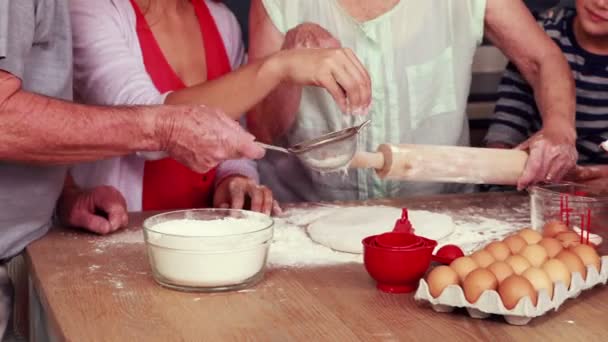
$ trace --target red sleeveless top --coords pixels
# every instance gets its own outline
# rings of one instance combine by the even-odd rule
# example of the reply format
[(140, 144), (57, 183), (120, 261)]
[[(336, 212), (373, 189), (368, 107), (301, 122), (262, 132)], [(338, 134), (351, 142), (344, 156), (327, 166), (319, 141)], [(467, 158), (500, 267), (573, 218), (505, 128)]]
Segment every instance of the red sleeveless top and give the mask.
[[(167, 158), (156, 161), (146, 161), (144, 169), (142, 203), (143, 210), (165, 210), (209, 207), (212, 202), (213, 190), (216, 173), (215, 169), (203, 174), (195, 172), (171, 158)], [(186, 87), (167, 61), (141, 11), (134, 0), (130, 0), (136, 14), (136, 28), (146, 69), (158, 91), (162, 93), (178, 90)], [(232, 71), (222, 38), (209, 9), (203, 0), (191, 0), (200, 25), (204, 45), (207, 70), (207, 80), (212, 80)]]

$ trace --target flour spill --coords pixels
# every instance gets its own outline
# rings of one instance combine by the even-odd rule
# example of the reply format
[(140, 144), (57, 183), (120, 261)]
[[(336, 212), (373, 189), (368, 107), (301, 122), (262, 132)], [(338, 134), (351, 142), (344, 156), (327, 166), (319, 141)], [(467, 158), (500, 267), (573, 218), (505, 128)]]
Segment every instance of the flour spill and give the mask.
[[(306, 208), (289, 209), (280, 217), (275, 219), (273, 243), (270, 248), (268, 258), (268, 267), (273, 268), (300, 267), (310, 267), (354, 263), (362, 263), (362, 255), (339, 252), (312, 241), (306, 230), (307, 226), (329, 214), (339, 207), (328, 205), (316, 206), (308, 204)], [(427, 208), (423, 205), (418, 209), (446, 214), (452, 217), (454, 221), (454, 231), (448, 236), (438, 241), (440, 247), (446, 244), (457, 244), (468, 254), (482, 247), (490, 241), (501, 239), (512, 232), (529, 225), (529, 203), (514, 207), (502, 207), (491, 209), (483, 209), (476, 207), (463, 208), (456, 211), (438, 211), (433, 208)], [(143, 231), (130, 229), (104, 237), (96, 238), (90, 241), (94, 244), (94, 254), (100, 254), (109, 252), (126, 244), (143, 244)], [(105, 270), (94, 264), (89, 266), (89, 272), (103, 272), (109, 280), (117, 280), (111, 284), (118, 289), (121, 283), (116, 279), (127, 273), (142, 276), (148, 276), (149, 272), (138, 270), (129, 271), (124, 262), (113, 265), (112, 273), (106, 274)], [(374, 210), (366, 207), (360, 206), (361, 210)], [(393, 227), (386, 227), (386, 231), (390, 231)], [(141, 257), (146, 258), (143, 249)]]
[[(332, 213), (336, 208), (331, 206), (322, 206), (317, 208), (297, 209), (288, 210), (281, 218), (275, 219), (275, 231), (274, 240), (269, 253), (268, 262), (270, 267), (303, 267), (352, 263), (362, 263), (362, 255), (339, 252), (312, 241), (306, 231), (306, 227), (312, 223)], [(489, 211), (472, 208), (463, 210), (457, 213), (443, 212), (454, 217), (454, 231), (448, 236), (438, 241), (438, 248), (447, 244), (457, 244), (468, 254), (480, 248), (492, 240), (498, 240), (515, 231), (529, 224), (529, 220), (521, 219), (519, 214), (516, 218), (505, 216), (514, 209), (525, 215), (526, 208), (512, 208), (501, 210)], [(373, 211), (375, 207), (357, 207), (361, 210)], [(390, 231), (393, 227), (386, 227), (386, 231)], [(491, 218), (484, 215), (500, 218), (498, 219)]]
[(108, 236), (97, 238), (91, 242), (94, 242), (95, 246), (94, 252), (97, 254), (103, 254), (107, 248), (117, 245), (124, 244), (139, 244), (144, 242), (143, 231), (139, 230), (128, 229), (128, 230), (119, 231), (112, 234)]

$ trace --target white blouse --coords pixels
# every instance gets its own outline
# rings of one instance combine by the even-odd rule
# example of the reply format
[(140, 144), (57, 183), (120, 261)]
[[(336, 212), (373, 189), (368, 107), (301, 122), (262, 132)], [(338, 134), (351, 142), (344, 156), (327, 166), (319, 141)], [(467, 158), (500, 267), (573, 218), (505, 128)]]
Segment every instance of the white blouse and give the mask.
[[(160, 93), (155, 86), (145, 68), (136, 28), (136, 19), (135, 12), (129, 0), (70, 0), (70, 11), (72, 23), (74, 54), (74, 87), (76, 100), (89, 104), (102, 105), (154, 105), (163, 104), (168, 93)], [(142, 207), (143, 175), (145, 159), (137, 154), (95, 162), (81, 164), (72, 168), (72, 175), (79, 186), (89, 188), (100, 185), (113, 185), (126, 197), (128, 211), (139, 211)], [(245, 52), (238, 23), (231, 11), (223, 4), (205, 0), (221, 34), (233, 71), (245, 62)], [(258, 180), (256, 164), (248, 160), (231, 160), (223, 163), (218, 167), (217, 181), (230, 175), (239, 174)]]

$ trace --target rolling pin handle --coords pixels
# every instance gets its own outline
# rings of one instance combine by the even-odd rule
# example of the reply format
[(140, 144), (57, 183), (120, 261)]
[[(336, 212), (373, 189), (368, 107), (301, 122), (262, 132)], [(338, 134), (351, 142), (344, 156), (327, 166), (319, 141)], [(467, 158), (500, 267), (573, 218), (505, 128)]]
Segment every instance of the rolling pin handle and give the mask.
[(378, 170), (384, 169), (384, 159), (385, 159), (383, 154), (379, 152), (366, 152), (360, 151), (355, 154), (350, 164), (350, 168), (372, 168)]

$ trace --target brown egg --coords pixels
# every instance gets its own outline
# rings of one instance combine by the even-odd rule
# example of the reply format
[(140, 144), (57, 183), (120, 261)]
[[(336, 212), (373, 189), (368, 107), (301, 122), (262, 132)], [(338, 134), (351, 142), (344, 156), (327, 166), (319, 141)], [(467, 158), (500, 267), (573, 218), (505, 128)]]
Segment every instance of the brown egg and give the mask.
[(496, 261), (487, 268), (490, 271), (494, 274), (500, 284), (504, 279), (505, 279), (511, 275), (515, 273), (514, 272), (512, 268), (509, 264), (504, 261)]
[(595, 249), (588, 245), (582, 244), (569, 249), (573, 252), (580, 258), (585, 266), (589, 266), (590, 265), (595, 267), (599, 273), (601, 265), (600, 266), (601, 261), (600, 257)]
[(542, 235), (538, 232), (530, 228), (521, 229), (518, 233), (529, 245), (538, 243), (542, 238)]
[(543, 247), (546, 251), (549, 258), (552, 258), (556, 256), (563, 248), (562, 244), (559, 240), (552, 238), (544, 237), (539, 243), (539, 245)]
[(484, 249), (490, 253), (496, 261), (504, 261), (511, 253), (511, 252), (507, 244), (503, 242), (499, 241), (494, 241), (487, 245)]
[(550, 259), (542, 265), (543, 270), (547, 273), (549, 277), (554, 283), (561, 282), (568, 288), (570, 287), (571, 278), (571, 274), (569, 270), (565, 264), (561, 260), (557, 259)]
[(555, 258), (563, 262), (571, 273), (577, 272), (581, 274), (583, 280), (586, 279), (586, 268), (582, 260), (578, 256), (578, 255), (568, 250), (562, 250)]
[(550, 221), (546, 223), (543, 227), (542, 231), (544, 237), (548, 237), (552, 238), (556, 236), (558, 234), (562, 232), (566, 232), (570, 230), (566, 224), (558, 220), (553, 220), (555, 221)]
[(474, 270), (478, 268), (479, 266), (472, 258), (468, 256), (464, 256), (456, 259), (449, 265), (458, 275), (460, 281), (462, 282), (469, 273)]
[(533, 244), (525, 247), (519, 254), (524, 257), (529, 261), (531, 266), (538, 267), (542, 266), (543, 263), (548, 259), (548, 255), (546, 250), (541, 246), (537, 244)]
[(496, 278), (493, 273), (486, 269), (482, 268), (479, 268), (468, 274), (463, 283), (463, 288), (465, 295), (465, 297), (469, 303), (475, 303), (479, 298), (484, 291), (489, 290), (496, 290), (498, 283)]
[(480, 267), (484, 268), (488, 266), (494, 262), (495, 260), (493, 256), (488, 251), (484, 250), (479, 250), (471, 255), (471, 257), (479, 266)]
[(529, 280), (531, 284), (532, 284), (536, 291), (543, 289), (547, 291), (550, 299), (553, 298), (553, 293), (554, 285), (548, 274), (542, 269), (537, 267), (532, 267), (523, 272), (522, 276)]
[(498, 291), (499, 294), (505, 307), (510, 310), (514, 308), (522, 298), (528, 296), (535, 307), (537, 303), (537, 292), (529, 281), (525, 277), (518, 275), (512, 275), (504, 280), (499, 286)]
[(512, 254), (517, 254), (527, 245), (527, 241), (523, 239), (520, 235), (516, 234), (507, 237), (504, 241), (508, 246)]
[(448, 266), (438, 266), (431, 271), (427, 277), (427, 282), (429, 286), (429, 290), (431, 295), (435, 298), (439, 297), (446, 287), (450, 285), (459, 285), (459, 278), (457, 273), (453, 269)]
[(569, 232), (563, 232), (559, 233), (554, 237), (561, 242), (564, 248), (568, 248), (573, 247), (580, 244), (580, 237), (576, 232), (572, 231), (567, 231)]
[(530, 267), (531, 267), (530, 263), (527, 259), (520, 255), (513, 255), (508, 258), (505, 261), (513, 270), (516, 275), (521, 275), (524, 271)]

